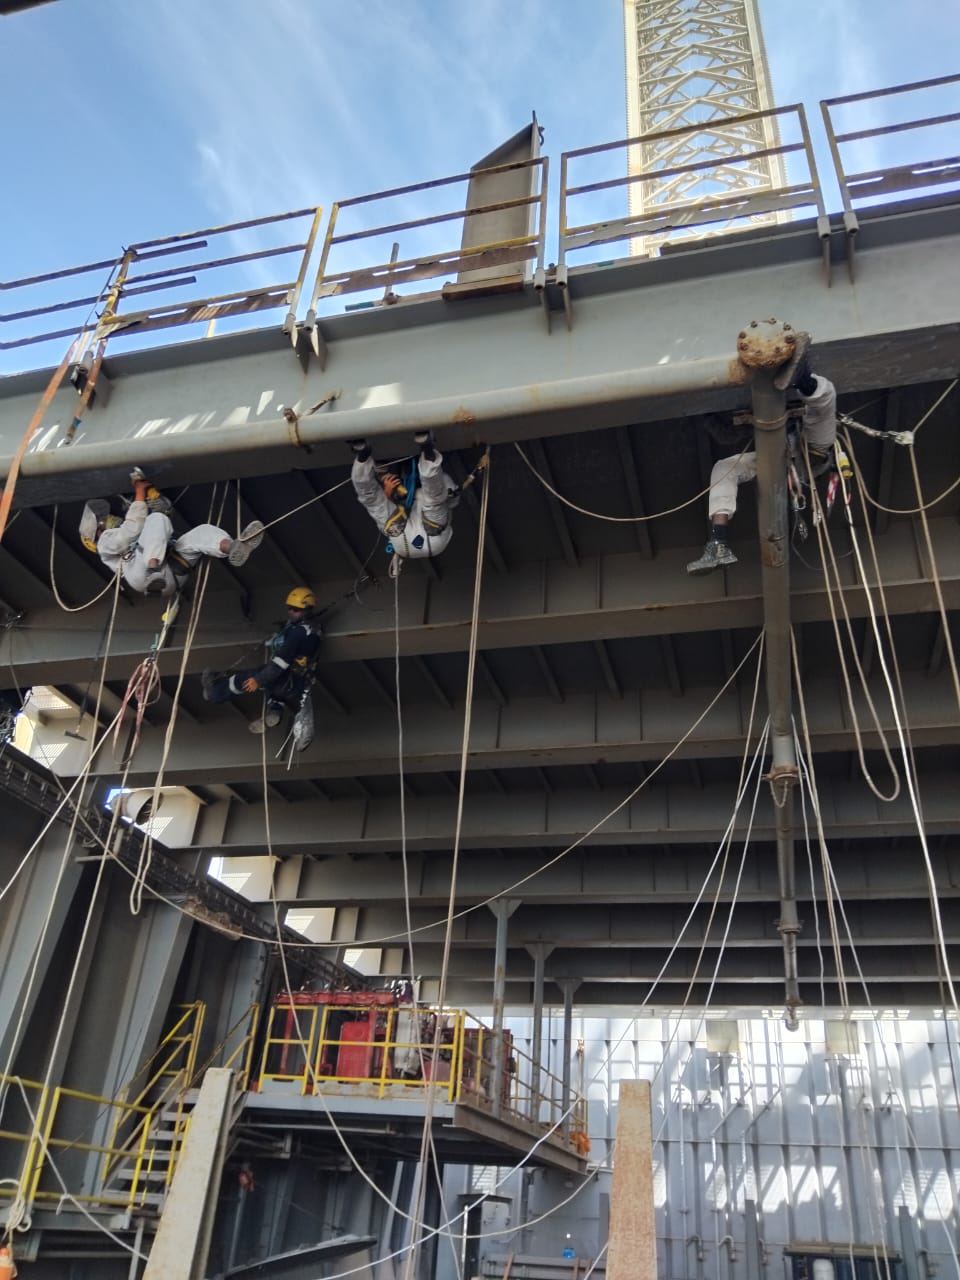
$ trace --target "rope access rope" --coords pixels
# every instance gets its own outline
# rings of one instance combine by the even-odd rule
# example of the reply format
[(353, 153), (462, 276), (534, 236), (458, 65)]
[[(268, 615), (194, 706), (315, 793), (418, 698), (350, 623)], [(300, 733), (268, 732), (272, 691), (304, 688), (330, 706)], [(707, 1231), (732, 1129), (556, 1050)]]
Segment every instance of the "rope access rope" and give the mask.
[[(874, 499), (867, 489), (861, 478), (863, 496), (876, 509), (890, 515), (917, 515), (937, 505), (960, 485), (960, 476), (955, 480), (934, 499), (915, 508), (899, 509), (889, 507)], [(912, 431), (896, 433), (905, 437), (909, 436), (909, 441), (901, 441), (913, 447), (916, 435), (939, 406), (955, 388), (959, 380), (955, 378), (922, 417)], [(845, 415), (838, 415), (838, 420), (848, 426), (861, 427)], [(853, 451), (848, 432), (845, 437), (853, 461)], [(881, 433), (889, 438), (891, 433)]]
[[(858, 653), (837, 560), (813, 474), (808, 450), (804, 444), (803, 456), (806, 464), (811, 497), (815, 512), (815, 524), (824, 572), (824, 581), (850, 717), (855, 736), (862, 775), (873, 794), (882, 802), (892, 802), (900, 793), (901, 781)], [(893, 781), (893, 791), (888, 795), (883, 793), (875, 782), (866, 762), (864, 746), (837, 615), (834, 593), (839, 599), (851, 652), (864, 697), (880, 741), (881, 748)], [(860, 558), (856, 557), (861, 585), (865, 596), (875, 636), (879, 645), (873, 601)], [(855, 537), (849, 506), (847, 490), (843, 485), (844, 508), (851, 537)], [(835, 586), (831, 585), (830, 575), (827, 570), (828, 560), (824, 547), (829, 553), (829, 563), (832, 568)]]
[(51, 588), (55, 599), (61, 610), (69, 613), (82, 611), (96, 603), (103, 598), (113, 585), (113, 577), (118, 578), (122, 576), (122, 565), (118, 567), (104, 587), (90, 600), (78, 606), (70, 606), (61, 598), (56, 582), (54, 565), (55, 553), (56, 531), (59, 509), (59, 504), (55, 504), (51, 529), (51, 536), (49, 560), (49, 569)]
[[(474, 586), (465, 693), (465, 704), (455, 828), (451, 857), (450, 884), (437, 999), (438, 1010), (442, 1012), (445, 1002), (455, 914), (457, 883), (474, 689), (480, 603), (484, 561), (484, 553), (491, 482), (491, 468), (488, 460), (486, 481), (483, 486), (479, 514)], [(421, 1144), (420, 1163), (424, 1167), (428, 1136), (431, 1132), (434, 1107), (434, 1090), (429, 1090), (426, 1098), (423, 1139)], [(419, 1238), (405, 1260), (404, 1280), (414, 1280), (420, 1246)], [(422, 1224), (426, 1180), (422, 1175), (418, 1183), (416, 1204), (414, 1209), (415, 1227)], [(436, 1021), (432, 1054), (434, 1063), (439, 1060), (442, 1029), (442, 1015), (439, 1011)], [(503, 1042), (500, 1038), (495, 1045), (495, 1052), (503, 1054)]]
[[(414, 955), (411, 909), (411, 900), (406, 821), (406, 789), (404, 767), (404, 736), (401, 692), (400, 641), (399, 574), (393, 577), (394, 593), (394, 639), (395, 643), (394, 664), (396, 713), (398, 738), (397, 755), (401, 835), (401, 857), (404, 897), (404, 916), (407, 934), (406, 944), (411, 978), (417, 971)], [(431, 1160), (443, 1217), (448, 1222), (452, 1221), (446, 1201), (441, 1167), (431, 1125), (428, 1131)], [(420, 1017), (413, 1015), (414, 1038), (422, 1078), (426, 1078), (424, 1047), (422, 1042)], [(448, 1236), (452, 1249), (455, 1270), (459, 1280), (463, 1280), (461, 1260), (451, 1232)], [(425, 1178), (425, 1171), (421, 1168), (421, 1179)], [(419, 1222), (415, 1225), (421, 1228), (426, 1224)], [(438, 1020), (443, 1013), (438, 1009)]]
[[(718, 849), (695, 901), (668, 954), (663, 966), (651, 985), (644, 1002), (648, 1002), (651, 995), (655, 991), (681, 943), (701, 903), (720, 857), (720, 850)], [(563, 1208), (581, 1192), (593, 1178), (591, 1173), (570, 1196), (543, 1214), (528, 1221), (528, 1226), (546, 1219)], [(598, 1079), (602, 1071), (629, 1033), (629, 1026), (611, 1047), (610, 1052), (595, 1074), (591, 1081)], [(550, 1136), (566, 1117), (563, 1116), (552, 1129), (533, 1145), (527, 1155), (516, 1168), (522, 1168), (532, 1156), (536, 1149)], [(498, 1231), (471, 1234), (469, 1238), (485, 1238), (513, 1234), (516, 1228), (509, 1228)], [(447, 1222), (436, 1228), (429, 1229), (420, 1239), (427, 1239), (449, 1231), (452, 1222)], [(760, 635), (730, 679), (734, 678), (760, 642), (761, 637)], [(338, 1133), (338, 1137), (349, 1159), (352, 1155), (348, 1145), (342, 1135)], [(342, 1277), (350, 1276), (358, 1273), (363, 1268), (355, 1268), (338, 1274)], [(480, 1196), (474, 1205), (466, 1206), (458, 1218), (480, 1203), (484, 1197)], [(380, 1189), (375, 1187), (376, 1194), (388, 1204), (392, 1203)], [(266, 762), (265, 745), (262, 749), (262, 767), (265, 779)], [(280, 938), (281, 963), (285, 963), (284, 943)], [(151, 888), (150, 892), (161, 901), (168, 901), (160, 894)], [(503, 1184), (515, 1170), (510, 1170), (504, 1176), (498, 1186)], [(406, 1252), (406, 1247), (397, 1251), (390, 1257), (398, 1257)], [(409, 1220), (411, 1216), (398, 1209), (399, 1215)], [(326, 1102), (320, 1091), (317, 1095), (326, 1109)], [(308, 1063), (309, 1069), (316, 1081), (312, 1063)], [(332, 1127), (336, 1130), (336, 1121), (330, 1116)], [(288, 988), (292, 985), (287, 972), (286, 979)], [(182, 910), (178, 904), (170, 903), (175, 909)], [(128, 874), (132, 874), (124, 865), (119, 863)], [(365, 1177), (363, 1169), (357, 1168), (361, 1175)], [(727, 689), (725, 684), (718, 697)], [(268, 848), (272, 850), (268, 833)], [(703, 713), (707, 715), (713, 704)], [(302, 1036), (298, 1029), (298, 1035), (302, 1040)], [(296, 1009), (293, 1016), (296, 1020)], [(336, 1276), (329, 1279), (336, 1280)], [(263, 941), (258, 938), (254, 941)]]
[[(172, 696), (171, 714), (166, 728), (159, 766), (154, 783), (151, 801), (153, 814), (158, 811), (160, 795), (179, 710), (180, 697), (190, 652), (199, 624), (210, 571), (210, 562), (207, 558), (200, 570), (198, 587), (192, 606), (186, 632), (176, 688)], [(129, 907), (132, 915), (139, 914), (145, 882), (152, 858), (153, 834), (145, 831), (145, 838), (140, 850), (136, 875), (129, 895)], [(222, 517), (227, 491), (226, 486), (221, 498), (218, 519)], [(216, 501), (216, 485), (211, 495), (210, 513), (212, 517)]]
[[(762, 641), (761, 631), (740, 662), (704, 709), (674, 746), (622, 800), (568, 846), (522, 877), (496, 893), (456, 913), (454, 919), (460, 919), (510, 894), (559, 862), (593, 835), (637, 796), (670, 761), (709, 715), (734, 682), (741, 671)], [(404, 933), (394, 933), (364, 940), (364, 945), (371, 947), (404, 941)], [(342, 943), (304, 941), (300, 947), (316, 949), (340, 949)], [(445, 922), (441, 918), (415, 928), (411, 931), (415, 934), (434, 930)], [(259, 936), (240, 932), (235, 936), (252, 941), (263, 941)], [(177, 903), (169, 902), (175, 909), (183, 910)], [(151, 890), (157, 897), (162, 896)]]
[[(821, 849), (824, 862), (825, 884), (829, 884), (831, 893), (835, 894), (851, 953), (867, 1005), (873, 1007), (868, 984), (861, 965), (858, 951), (846, 912), (825, 839), (821, 830)], [(808, 728), (804, 725), (807, 752), (806, 759), (802, 753), (798, 753), (802, 774), (807, 772), (814, 812), (819, 816), (819, 800), (812, 768), (812, 750)], [(873, 1020), (883, 1052), (889, 1080), (892, 1075), (881, 1025), (875, 1014)], [(906, 1126), (918, 1156), (923, 1156), (907, 1117), (905, 1107), (901, 1102), (901, 1108)], [(960, 1274), (960, 1265), (955, 1246), (950, 1243), (951, 1252)], [(934, 1189), (934, 1196), (944, 1221), (943, 1211)], [(865, 1182), (868, 1188), (871, 1179), (867, 1176)], [(850, 1008), (845, 1002), (844, 1007)]]
[[(674, 514), (699, 501), (709, 493), (712, 486), (708, 485), (692, 497), (676, 506), (659, 512), (636, 516), (613, 516), (588, 510), (574, 503), (556, 490), (536, 468), (527, 456), (518, 442), (514, 442), (514, 447), (528, 468), (547, 491), (564, 505), (581, 514), (597, 519), (614, 523), (641, 523), (654, 520)], [(721, 478), (725, 478), (734, 472), (739, 461), (750, 449), (749, 444), (736, 455), (730, 458), (731, 466), (728, 471), (723, 472)]]
[[(871, 604), (871, 618), (881, 667), (888, 690), (902, 759), (906, 784), (917, 827), (927, 877), (930, 906), (940, 955), (951, 1002), (956, 1012), (960, 1013), (948, 955), (934, 873), (916, 787), (910, 754), (907, 748), (904, 727), (894, 693), (886, 657), (876, 626), (876, 617)], [(861, 579), (865, 580), (865, 573), (856, 532), (848, 511), (848, 521)], [(848, 509), (846, 483), (841, 475), (841, 483), (844, 488), (845, 508)]]
[[(749, 717), (745, 736), (733, 814), (720, 845), (724, 852), (717, 893), (714, 898), (709, 917), (703, 931), (703, 938), (692, 976), (682, 1002), (680, 1017), (684, 1015), (696, 981), (719, 900), (720, 889), (725, 878), (729, 853), (732, 842), (735, 819), (739, 811), (747, 783), (758, 760), (762, 758), (764, 747), (769, 735), (769, 719), (765, 725), (748, 771), (747, 761), (750, 741), (753, 736), (755, 716), (759, 696), (760, 678), (763, 667), (763, 656), (764, 644), (760, 643)], [(679, 1031), (678, 1021), (665, 1047), (664, 1058), (654, 1072), (653, 1079), (655, 1080), (664, 1064), (666, 1055)], [(761, 631), (761, 642), (765, 635)]]
[[(35, 949), (26, 991), (22, 996), (17, 1024), (10, 1043), (10, 1049), (3, 1074), (4, 1084), (8, 1081), (36, 978), (44, 943), (73, 846), (80, 810), (79, 805), (74, 805), (63, 853)], [(49, 1055), (43, 1086), (44, 1094), (49, 1089), (57, 1053), (66, 1023), (72, 993), (79, 971), (102, 880), (106, 859), (101, 859), (85, 918), (75, 958)], [(26, 1167), (20, 1177), (18, 1193), (11, 1204), (5, 1228), (4, 1239), (11, 1239), (14, 1230), (28, 1230), (29, 1222), (26, 1212)], [(118, 589), (115, 595), (105, 649), (93, 723), (98, 724), (106, 668), (118, 601)], [(97, 742), (91, 743), (84, 766), (74, 785), (85, 786), (96, 754), (109, 734), (112, 723)], [(119, 814), (115, 810), (107, 840), (111, 840)], [(7, 1090), (5, 1086), (0, 1104), (0, 1115), (5, 1104)], [(38, 1140), (39, 1134), (35, 1124), (30, 1141)], [(53, 822), (52, 817), (37, 842)], [(114, 719), (118, 722), (123, 713), (121, 709)], [(56, 812), (66, 803), (66, 797)], [(16, 874), (25, 863), (25, 857)]]

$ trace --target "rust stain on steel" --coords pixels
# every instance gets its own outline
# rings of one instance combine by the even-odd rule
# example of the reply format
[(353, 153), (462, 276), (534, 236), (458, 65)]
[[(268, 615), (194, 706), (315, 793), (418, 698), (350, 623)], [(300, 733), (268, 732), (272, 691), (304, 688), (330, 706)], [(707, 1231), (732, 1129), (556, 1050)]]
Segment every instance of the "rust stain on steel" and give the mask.
[(477, 420), (475, 414), (464, 406), (458, 406), (451, 418), (451, 422), (457, 424), (474, 424)]
[(784, 539), (768, 536), (761, 539), (761, 558), (763, 565), (769, 568), (779, 568), (783, 566), (786, 559), (784, 549)]
[(792, 356), (797, 337), (789, 324), (779, 323), (772, 317), (766, 320), (754, 321), (738, 334), (737, 348), (740, 361), (750, 368), (777, 368)]
[(750, 379), (750, 371), (739, 357), (735, 357), (728, 362), (728, 378), (730, 383), (737, 385), (747, 383)]

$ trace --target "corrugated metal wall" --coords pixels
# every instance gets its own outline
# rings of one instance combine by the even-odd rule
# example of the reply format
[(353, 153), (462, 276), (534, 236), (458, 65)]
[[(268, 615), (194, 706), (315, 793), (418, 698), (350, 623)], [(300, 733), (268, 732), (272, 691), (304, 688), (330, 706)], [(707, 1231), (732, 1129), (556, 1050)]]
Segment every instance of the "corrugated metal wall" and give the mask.
[[(622, 1078), (645, 1078), (652, 1082), (659, 1273), (663, 1278), (750, 1276), (745, 1251), (750, 1201), (756, 1205), (763, 1259), (758, 1275), (791, 1275), (784, 1248), (802, 1242), (825, 1242), (842, 1251), (852, 1244), (903, 1255), (902, 1206), (910, 1218), (906, 1253), (925, 1250), (941, 1276), (956, 1274), (960, 1145), (960, 1055), (955, 1018), (911, 1019), (888, 1010), (880, 1017), (835, 1015), (802, 1021), (798, 1032), (789, 1033), (778, 1019), (738, 1018), (733, 1010), (713, 1017), (575, 1018), (573, 1082), (582, 1081), (590, 1106), (591, 1158), (602, 1170), (567, 1206), (518, 1236), (483, 1241), (483, 1253), (557, 1256), (570, 1247), (579, 1255), (595, 1256), (606, 1237), (605, 1211), (610, 1176), (605, 1167), (616, 1122), (617, 1085)], [(545, 1212), (576, 1189), (561, 1176), (536, 1172), (529, 1188), (530, 1216)], [(555, 1014), (545, 1026), (545, 1062), (559, 1075), (562, 1020)], [(514, 1225), (522, 1217), (520, 1179), (515, 1176), (499, 1192), (515, 1196)], [(507, 1019), (520, 1041), (529, 1040), (529, 1021)]]

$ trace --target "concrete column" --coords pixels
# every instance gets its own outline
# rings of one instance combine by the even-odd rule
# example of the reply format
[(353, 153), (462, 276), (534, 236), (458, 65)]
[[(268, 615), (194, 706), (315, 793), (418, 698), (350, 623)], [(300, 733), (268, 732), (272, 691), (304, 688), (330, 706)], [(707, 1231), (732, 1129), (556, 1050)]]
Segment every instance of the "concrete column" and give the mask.
[(526, 947), (534, 962), (533, 995), (533, 1022), (531, 1040), (531, 1079), (529, 1116), (535, 1122), (539, 1121), (540, 1107), (542, 1064), (542, 1045), (545, 965), (545, 961), (555, 948), (552, 944), (537, 942)]
[(227, 1069), (211, 1068), (204, 1077), (182, 1152), (142, 1280), (192, 1280), (205, 1274), (215, 1208), (219, 1191), (234, 1092), (233, 1073)]
[(519, 899), (500, 898), (487, 905), (496, 918), (495, 957), (493, 995), (494, 1067), (492, 1084), (494, 1109), (500, 1111), (502, 1104), (504, 1055), (503, 1040), (506, 976), (508, 921), (519, 904)]
[(563, 1027), (562, 1075), (562, 1094), (561, 1101), (564, 1118), (561, 1128), (561, 1132), (564, 1138), (568, 1138), (571, 1127), (571, 1117), (569, 1113), (571, 1102), (571, 1064), (572, 1042), (572, 1018), (573, 996), (581, 984), (579, 979), (566, 978), (555, 980), (563, 993), (564, 1004)]
[(649, 1081), (621, 1080), (619, 1090), (618, 1115), (610, 1205), (610, 1228), (606, 1267), (606, 1280), (657, 1280), (656, 1236), (654, 1215), (651, 1098)]

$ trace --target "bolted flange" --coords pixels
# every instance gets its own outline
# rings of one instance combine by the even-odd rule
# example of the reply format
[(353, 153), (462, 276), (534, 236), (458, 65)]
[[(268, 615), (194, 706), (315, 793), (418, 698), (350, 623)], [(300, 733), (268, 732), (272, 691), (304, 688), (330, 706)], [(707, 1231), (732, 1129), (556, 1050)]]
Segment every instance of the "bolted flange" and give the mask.
[(796, 343), (796, 335), (791, 326), (770, 318), (758, 321), (754, 320), (738, 334), (737, 349), (741, 362), (751, 368), (777, 368), (790, 358)]

